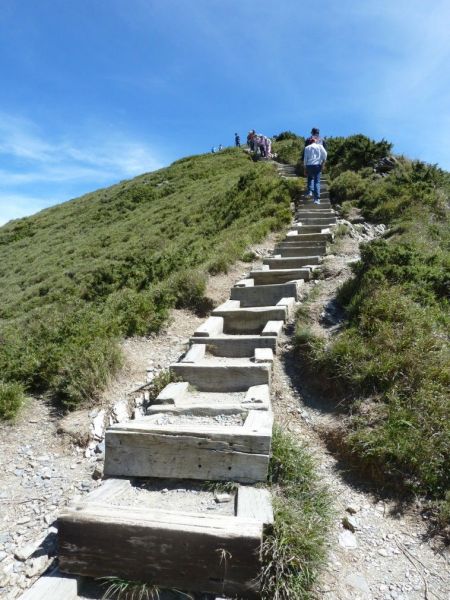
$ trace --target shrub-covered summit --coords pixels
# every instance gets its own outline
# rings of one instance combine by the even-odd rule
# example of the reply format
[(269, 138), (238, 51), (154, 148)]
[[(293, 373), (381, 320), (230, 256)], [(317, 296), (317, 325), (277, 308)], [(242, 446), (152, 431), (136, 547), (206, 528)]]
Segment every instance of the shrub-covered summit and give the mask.
[[(121, 362), (117, 341), (123, 335), (144, 334), (158, 330), (172, 306), (194, 306), (203, 297), (206, 274), (225, 271), (230, 263), (241, 257), (249, 243), (262, 239), (270, 231), (279, 228), (290, 219), (288, 186), (276, 176), (273, 166), (254, 163), (243, 150), (232, 149), (213, 155), (201, 155), (181, 159), (170, 166), (48, 209), (30, 217), (10, 222), (0, 229), (0, 274), (2, 285), (0, 308), (0, 395), (17, 400), (20, 388), (49, 390), (69, 407), (90, 398), (102, 387)], [(12, 412), (0, 399), (0, 416), (11, 416)]]

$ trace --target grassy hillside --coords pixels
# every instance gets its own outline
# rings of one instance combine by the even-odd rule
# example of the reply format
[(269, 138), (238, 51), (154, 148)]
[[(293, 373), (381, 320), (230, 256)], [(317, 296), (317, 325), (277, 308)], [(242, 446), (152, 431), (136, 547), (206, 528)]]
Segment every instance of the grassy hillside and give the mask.
[(435, 166), (400, 158), (394, 170), (384, 177), (374, 173), (373, 165), (391, 146), (385, 141), (374, 143), (361, 135), (331, 140), (329, 170), (332, 175), (330, 195), (347, 209), (352, 205), (358, 206), (368, 220), (386, 223), (390, 227), (384, 238), (361, 246), (361, 259), (354, 267), (354, 276), (340, 291), (339, 299), (347, 314), (347, 326), (327, 344), (306, 334), (302, 317), (298, 323), (297, 345), (321, 374), (337, 401), (347, 407), (349, 416), (343, 436), (338, 443), (354, 459), (381, 481), (405, 487), (417, 493), (426, 494), (443, 502), (443, 518), (450, 515), (450, 408), (449, 404), (450, 358), (448, 349), (450, 280), (450, 233), (448, 215), (450, 192), (450, 175)]
[(232, 149), (214, 155), (200, 155), (179, 160), (170, 166), (48, 209), (34, 216), (14, 221), (0, 228), (0, 267), (1, 289), (0, 318), (0, 416), (11, 417), (19, 404), (23, 390), (47, 389), (68, 407), (90, 398), (104, 385), (121, 361), (117, 341), (122, 336), (157, 331), (172, 306), (195, 306), (202, 301), (207, 273), (226, 271), (228, 265), (243, 255), (248, 244), (263, 239), (268, 232), (281, 227), (290, 220), (288, 186), (278, 178), (270, 165), (254, 163), (244, 151)]

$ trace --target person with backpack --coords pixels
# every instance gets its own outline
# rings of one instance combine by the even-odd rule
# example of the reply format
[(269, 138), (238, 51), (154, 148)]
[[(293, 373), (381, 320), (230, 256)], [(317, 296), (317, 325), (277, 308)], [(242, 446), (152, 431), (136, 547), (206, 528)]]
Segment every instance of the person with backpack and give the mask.
[(315, 140), (304, 147), (303, 158), (305, 170), (305, 174), (307, 178), (307, 188), (306, 195), (309, 197), (314, 197), (314, 204), (320, 204), (320, 177), (323, 166), (327, 158), (327, 152), (322, 144), (314, 139)]

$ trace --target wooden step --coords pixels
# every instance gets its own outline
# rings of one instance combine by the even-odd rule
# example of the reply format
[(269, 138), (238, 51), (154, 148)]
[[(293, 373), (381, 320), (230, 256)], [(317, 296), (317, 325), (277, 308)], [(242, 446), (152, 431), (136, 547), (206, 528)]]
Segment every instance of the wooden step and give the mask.
[(269, 306), (275, 305), (284, 297), (293, 297), (296, 301), (299, 296), (299, 291), (303, 284), (302, 280), (295, 282), (283, 284), (278, 284), (263, 286), (254, 285), (254, 281), (250, 279), (251, 285), (240, 287), (232, 287), (230, 295), (231, 299), (239, 301), (242, 308), (246, 307)]
[[(253, 357), (256, 348), (270, 348), (275, 354), (277, 350), (277, 337), (254, 335), (231, 335), (223, 334), (221, 335), (207, 338), (204, 342), (207, 348), (207, 352), (215, 356), (228, 357)], [(198, 337), (190, 337), (191, 344), (200, 342)]]
[(245, 307), (241, 308), (239, 301), (236, 301), (239, 306), (233, 306), (228, 303), (225, 303), (213, 310), (212, 315), (224, 318), (223, 332), (229, 334), (260, 334), (268, 320), (285, 320), (288, 316), (286, 307), (277, 305), (269, 306)]
[[(58, 520), (59, 560), (60, 568), (63, 572), (97, 578), (113, 575), (135, 581), (149, 581), (161, 587), (256, 599), (260, 597), (259, 585), (261, 564), (260, 560), (264, 529), (273, 522), (270, 494), (265, 490), (239, 486), (233, 500), (227, 503), (225, 514), (215, 514), (204, 507), (215, 504), (213, 492), (206, 492), (201, 488), (162, 480), (157, 486), (151, 481), (145, 484), (128, 480), (110, 479), (83, 500), (64, 509)], [(199, 498), (204, 499), (207, 504), (202, 506)], [(197, 494), (189, 493), (193, 488)]]
[(290, 269), (302, 267), (308, 265), (317, 265), (320, 263), (321, 257), (316, 255), (317, 256), (295, 257), (280, 257), (268, 258), (264, 259), (264, 264), (268, 264), (270, 267), (270, 269)]
[(295, 280), (302, 279), (306, 281), (310, 279), (310, 269), (306, 268), (301, 269), (264, 270), (253, 271), (249, 274), (254, 280), (257, 285), (261, 285), (283, 283)]
[(220, 480), (230, 480), (245, 483), (253, 483), (266, 480), (272, 434), (273, 416), (269, 411), (251, 411), (232, 414), (220, 414), (208, 416), (172, 415), (165, 413), (154, 413), (136, 420), (114, 425), (107, 429), (105, 439), (105, 462), (104, 471), (106, 477), (143, 477), (181, 479)]
[(239, 411), (258, 410), (266, 411), (271, 410), (269, 385), (250, 386), (246, 391), (221, 393), (205, 392), (189, 389), (188, 382), (174, 382), (167, 385), (146, 409), (148, 415), (157, 412), (167, 412), (176, 414), (205, 415), (234, 414)]
[(212, 356), (208, 356), (191, 363), (181, 361), (170, 365), (171, 372), (200, 391), (213, 392), (231, 392), (246, 391), (250, 386), (269, 384), (271, 379), (271, 363), (255, 363), (251, 358), (220, 358)]

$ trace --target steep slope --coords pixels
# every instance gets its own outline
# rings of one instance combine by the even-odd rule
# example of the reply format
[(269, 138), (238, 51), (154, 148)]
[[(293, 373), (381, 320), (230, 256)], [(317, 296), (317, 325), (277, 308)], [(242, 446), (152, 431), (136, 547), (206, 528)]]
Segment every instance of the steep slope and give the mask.
[(290, 218), (288, 185), (278, 179), (271, 165), (257, 164), (243, 151), (231, 149), (216, 155), (200, 155), (179, 160), (169, 167), (53, 207), (31, 217), (11, 222), (0, 229), (0, 276), (2, 283), (0, 310), (0, 370), (3, 383), (0, 388), (0, 416), (12, 416), (20, 394), (15, 382), (29, 389), (40, 388), (50, 390), (68, 406), (89, 398), (101, 387), (121, 362), (116, 340), (121, 336), (158, 330), (170, 306), (195, 306), (202, 301), (206, 273), (225, 271), (231, 262), (244, 254), (249, 242), (261, 239), (271, 230), (277, 229)]

